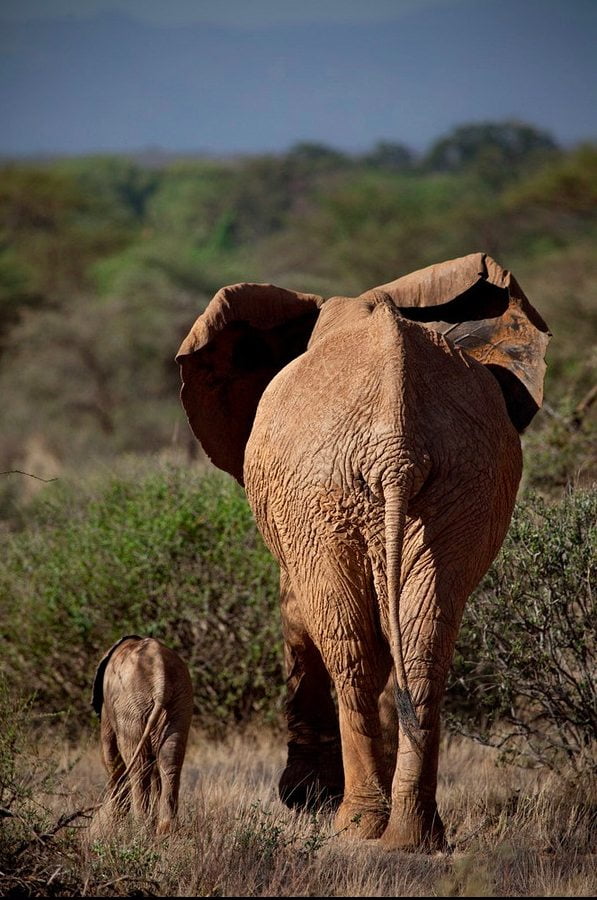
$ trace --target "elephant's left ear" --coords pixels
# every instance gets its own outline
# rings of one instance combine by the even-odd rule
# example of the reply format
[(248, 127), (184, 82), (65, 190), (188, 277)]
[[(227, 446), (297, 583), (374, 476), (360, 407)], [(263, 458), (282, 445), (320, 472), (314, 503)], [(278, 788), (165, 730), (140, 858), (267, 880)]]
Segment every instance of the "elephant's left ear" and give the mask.
[(128, 640), (143, 640), (139, 635), (125, 635), (113, 644), (103, 657), (97, 666), (92, 687), (92, 691), (91, 704), (98, 717), (101, 717), (104, 695), (104, 675), (109, 661), (117, 648), (124, 642)]
[(221, 288), (194, 324), (178, 351), (176, 359), (180, 366), (182, 382), (181, 397), (192, 430), (215, 465), (232, 475), (242, 484), (245, 446), (251, 431), (257, 406), (264, 390), (272, 378), (293, 359), (305, 351), (323, 299), (316, 295), (298, 293), (268, 284), (242, 283)]
[(545, 322), (529, 301), (514, 277), (486, 254), (479, 252), (431, 266), (380, 286), (369, 293), (382, 291), (389, 295), (405, 317), (443, 334), (453, 345), (474, 357), (486, 366), (500, 383), (511, 420), (520, 432), (524, 430), (542, 404), (545, 369), (544, 357), (551, 334)]

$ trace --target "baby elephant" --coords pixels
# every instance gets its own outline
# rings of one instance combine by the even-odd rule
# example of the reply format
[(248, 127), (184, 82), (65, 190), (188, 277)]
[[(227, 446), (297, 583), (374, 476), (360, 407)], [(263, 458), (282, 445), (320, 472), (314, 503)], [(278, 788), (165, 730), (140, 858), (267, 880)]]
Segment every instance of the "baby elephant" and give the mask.
[(146, 820), (157, 812), (157, 834), (169, 832), (177, 810), (180, 778), (191, 720), (193, 703), (192, 686), (187, 666), (177, 654), (158, 640), (131, 635), (122, 638), (113, 645), (98, 665), (93, 683), (92, 704), (101, 721), (101, 743), (103, 760), (109, 775), (109, 795), (103, 815), (114, 813), (116, 806), (126, 810), (131, 805), (134, 818)]

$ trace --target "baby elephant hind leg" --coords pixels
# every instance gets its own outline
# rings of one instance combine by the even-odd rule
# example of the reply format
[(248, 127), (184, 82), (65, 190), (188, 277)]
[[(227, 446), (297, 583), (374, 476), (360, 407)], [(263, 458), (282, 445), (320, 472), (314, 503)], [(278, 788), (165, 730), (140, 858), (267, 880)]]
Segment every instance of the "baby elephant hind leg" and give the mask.
[(155, 765), (155, 760), (149, 751), (144, 748), (130, 767), (128, 775), (131, 793), (131, 804), (133, 816), (138, 822), (147, 822), (151, 812), (151, 802), (152, 770)]
[(109, 833), (118, 816), (126, 812), (130, 803), (130, 794), (128, 788), (128, 781), (122, 778), (126, 768), (118, 748), (117, 738), (108, 716), (104, 715), (101, 720), (100, 731), (101, 751), (103, 763), (108, 774), (108, 783), (106, 787), (105, 798), (99, 805), (94, 814), (90, 824), (89, 837), (92, 841), (100, 839)]
[(124, 811), (128, 808), (130, 799), (127, 782), (123, 778), (126, 768), (118, 747), (117, 736), (108, 716), (104, 715), (101, 720), (100, 731), (101, 748), (103, 762), (109, 777), (108, 784), (108, 802)]
[(156, 830), (157, 834), (165, 834), (170, 832), (177, 814), (178, 806), (181, 772), (185, 754), (188, 729), (188, 725), (182, 734), (180, 731), (173, 731), (167, 734), (157, 753), (157, 777), (156, 782), (158, 786), (157, 805), (157, 823)]

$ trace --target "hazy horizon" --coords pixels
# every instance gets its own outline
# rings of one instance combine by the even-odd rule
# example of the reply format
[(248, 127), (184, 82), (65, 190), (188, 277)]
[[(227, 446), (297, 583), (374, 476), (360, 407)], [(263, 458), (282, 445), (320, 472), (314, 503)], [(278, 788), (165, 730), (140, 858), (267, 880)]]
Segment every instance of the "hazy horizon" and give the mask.
[(597, 32), (597, 3), (586, 0), (374, 0), (370, 4), (310, 0), (300, 7), (263, 0), (248, 4), (233, 0), (194, 2), (178, 0), (167, 5), (137, 0), (25, 0), (19, 3), (0, 2), (0, 123), (0, 155), (6, 157), (155, 152), (220, 156), (283, 151), (301, 141), (319, 142), (349, 153), (360, 153), (382, 140), (400, 143), (419, 153), (457, 126), (473, 122), (517, 120), (546, 131), (563, 147), (597, 138), (597, 64), (594, 49)]

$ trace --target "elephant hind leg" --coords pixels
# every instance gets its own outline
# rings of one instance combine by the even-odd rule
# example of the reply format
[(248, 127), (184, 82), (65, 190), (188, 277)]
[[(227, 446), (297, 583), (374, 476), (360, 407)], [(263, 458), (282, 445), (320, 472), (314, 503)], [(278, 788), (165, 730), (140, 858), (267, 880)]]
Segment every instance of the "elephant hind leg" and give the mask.
[(335, 818), (336, 827), (362, 838), (378, 837), (386, 825), (389, 811), (388, 794), (391, 778), (386, 771), (388, 765), (384, 748), (379, 699), (388, 678), (391, 660), (388, 648), (382, 637), (370, 569), (359, 560), (356, 565), (341, 541), (328, 547), (319, 542), (317, 558), (311, 559), (302, 581), (301, 601), (305, 616), (316, 637), (321, 660), (335, 687), (338, 702), (343, 768), (345, 781), (343, 797)]
[(156, 768), (156, 782), (159, 786), (157, 797), (157, 823), (156, 828), (157, 834), (165, 834), (170, 832), (177, 814), (181, 773), (185, 752), (187, 735), (185, 734), (174, 733), (167, 735), (157, 753)]
[(109, 832), (118, 816), (126, 812), (130, 802), (130, 797), (127, 780), (123, 776), (126, 768), (118, 747), (117, 737), (108, 714), (104, 711), (100, 724), (100, 739), (102, 760), (108, 775), (108, 782), (106, 786), (104, 799), (96, 810), (90, 825), (89, 836), (92, 841), (101, 838)]
[[(444, 825), (438, 811), (436, 799), (440, 736), (440, 714), (447, 676), (452, 657), (466, 591), (458, 582), (457, 573), (430, 569), (433, 574), (425, 579), (414, 577), (403, 585), (400, 611), (407, 679), (420, 729), (415, 739), (400, 727), (397, 762), (392, 789), (392, 813), (381, 843), (389, 849), (414, 850), (443, 850), (447, 848)], [(434, 561), (428, 558), (427, 563), (431, 567)]]
[(473, 489), (457, 506), (450, 505), (431, 522), (422, 523), (416, 530), (414, 524), (410, 534), (409, 554), (400, 600), (400, 621), (407, 679), (421, 731), (417, 747), (404, 732), (400, 731), (396, 771), (393, 782), (391, 819), (381, 841), (389, 849), (447, 849), (445, 829), (437, 808), (436, 797), (440, 734), (440, 714), (448, 674), (466, 601), (490, 565), (503, 535), (487, 513), (488, 502)]
[(128, 783), (123, 777), (126, 767), (120, 752), (116, 733), (108, 716), (104, 715), (101, 720), (100, 729), (100, 736), (103, 762), (109, 776), (108, 785), (109, 794), (107, 803), (113, 811), (119, 810), (124, 812), (128, 809), (130, 802), (130, 796), (128, 788)]
[(132, 812), (135, 819), (139, 821), (146, 821), (150, 814), (151, 810), (151, 798), (152, 768), (155, 764), (154, 759), (148, 754), (142, 752), (134, 763), (130, 770), (128, 775), (130, 782)]
[(318, 649), (308, 633), (297, 597), (291, 586), (286, 572), (281, 569), (281, 605), (287, 679), (286, 715), (289, 733), (287, 762), (279, 782), (279, 798), (290, 808), (318, 809), (324, 806), (336, 807), (342, 799), (344, 784), (338, 717), (333, 697), (331, 680)]

